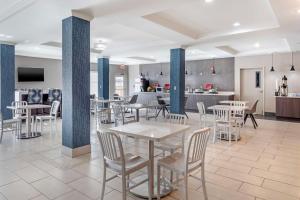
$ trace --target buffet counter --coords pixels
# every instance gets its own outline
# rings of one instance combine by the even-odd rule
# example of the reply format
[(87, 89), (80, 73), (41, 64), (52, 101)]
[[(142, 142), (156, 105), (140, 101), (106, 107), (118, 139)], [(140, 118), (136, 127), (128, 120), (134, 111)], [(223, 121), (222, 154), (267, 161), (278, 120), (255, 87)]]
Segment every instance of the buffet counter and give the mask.
[(276, 116), (279, 117), (298, 118), (300, 118), (300, 96), (277, 96), (276, 99)]
[[(210, 106), (217, 105), (220, 101), (227, 100), (234, 100), (234, 92), (226, 92), (221, 91), (216, 94), (208, 93), (209, 92), (201, 93), (186, 93), (184, 94), (188, 97), (185, 109), (191, 111), (197, 111), (197, 102), (203, 102), (206, 108)], [(139, 95), (138, 96), (137, 103), (145, 104), (149, 104), (152, 102), (157, 100), (157, 96), (164, 97), (169, 97), (170, 95), (169, 93), (165, 93), (147, 92), (140, 92), (135, 94)]]

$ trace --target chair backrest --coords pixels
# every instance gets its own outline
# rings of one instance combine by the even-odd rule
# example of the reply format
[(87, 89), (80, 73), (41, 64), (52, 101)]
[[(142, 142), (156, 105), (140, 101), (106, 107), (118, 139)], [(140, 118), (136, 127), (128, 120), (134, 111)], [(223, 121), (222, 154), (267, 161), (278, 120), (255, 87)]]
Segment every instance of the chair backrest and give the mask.
[(137, 101), (138, 95), (133, 95), (130, 100), (129, 103), (130, 104), (135, 104)]
[(256, 112), (258, 102), (260, 101), (258, 100), (256, 100), (252, 106), (250, 110), (250, 111), (252, 114)]
[(195, 131), (192, 135), (191, 135), (189, 139), (187, 151), (186, 156), (186, 161), (187, 165), (199, 162), (199, 161), (204, 162), (205, 158), (205, 154), (208, 140), (209, 140), (210, 130), (210, 128), (206, 128)]
[(112, 107), (114, 115), (114, 118), (120, 120), (118, 119), (123, 119), (124, 117), (124, 112), (125, 112), (123, 107), (121, 105), (117, 104), (113, 104)]
[(186, 116), (184, 115), (179, 114), (169, 113), (166, 118), (168, 122), (172, 123), (181, 124), (183, 125), (186, 124)]
[(43, 101), (43, 94), (41, 89), (29, 89), (28, 92), (28, 96), (27, 100), (28, 104), (41, 104)]
[(119, 94), (115, 94), (117, 93), (113, 94), (113, 99), (116, 100), (120, 100), (120, 98)]
[(231, 111), (232, 117), (241, 117), (241, 119), (244, 115), (245, 111), (246, 102), (242, 101), (233, 101), (231, 104)]
[(246, 107), (244, 106), (246, 106), (246, 102), (242, 101), (232, 101), (230, 104), (230, 106)]
[[(15, 109), (12, 111), (13, 117), (13, 118), (26, 114), (26, 109)], [(19, 107), (26, 106), (29, 104), (25, 101), (13, 101), (11, 105), (12, 106), (17, 108)]]
[(224, 106), (225, 107), (219, 106), (218, 107), (214, 107), (213, 111), (215, 123), (216, 121), (229, 122), (230, 120), (230, 116), (231, 110)]
[(56, 118), (60, 104), (60, 102), (58, 101), (53, 101), (51, 106), (50, 113), (51, 116), (55, 116)]
[(51, 103), (54, 101), (61, 101), (61, 99), (62, 93), (60, 89), (49, 89), (48, 96), (48, 102)]
[(96, 104), (95, 99), (90, 99), (90, 110), (95, 110), (96, 108)]
[(184, 106), (186, 106), (188, 98), (186, 95), (184, 98)]
[(97, 131), (98, 138), (100, 143), (100, 147), (102, 152), (102, 155), (105, 161), (109, 163), (117, 163), (125, 165), (124, 153), (122, 144), (121, 139), (119, 135), (113, 132), (103, 132)]
[(206, 113), (205, 106), (203, 102), (197, 102), (197, 107), (200, 115), (205, 115)]

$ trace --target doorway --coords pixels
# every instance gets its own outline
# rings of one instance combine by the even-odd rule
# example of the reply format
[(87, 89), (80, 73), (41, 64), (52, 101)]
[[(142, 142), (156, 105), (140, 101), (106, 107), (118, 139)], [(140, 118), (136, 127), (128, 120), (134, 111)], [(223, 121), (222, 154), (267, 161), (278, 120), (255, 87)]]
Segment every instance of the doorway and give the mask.
[(240, 70), (240, 99), (243, 101), (248, 101), (249, 103), (248, 105), (251, 107), (253, 103), (257, 100), (259, 100), (259, 101), (257, 105), (256, 114), (264, 115), (264, 73), (263, 68), (246, 68)]

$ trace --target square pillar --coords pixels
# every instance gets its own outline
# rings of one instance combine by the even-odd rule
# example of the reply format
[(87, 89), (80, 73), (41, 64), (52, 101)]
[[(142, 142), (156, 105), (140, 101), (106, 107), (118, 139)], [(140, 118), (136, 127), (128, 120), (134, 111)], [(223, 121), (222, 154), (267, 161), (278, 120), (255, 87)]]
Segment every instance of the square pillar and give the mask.
[(70, 157), (74, 157), (91, 152), (90, 151), (90, 22), (77, 17), (72, 16), (62, 21), (62, 73), (63, 77), (62, 106), (62, 137), (63, 153)]
[(99, 58), (98, 61), (98, 95), (99, 97), (103, 97), (105, 99), (109, 99), (109, 58)]
[(11, 105), (12, 101), (14, 101), (15, 83), (15, 49), (14, 45), (2, 44), (0, 44), (0, 93), (1, 97), (0, 100), (1, 108), (2, 115), (4, 120), (12, 118), (12, 111), (7, 109), (6, 107), (10, 105)]
[(185, 49), (179, 48), (175, 49), (171, 49), (170, 54), (171, 52), (170, 59), (170, 82), (171, 86), (170, 91), (170, 95), (171, 113), (182, 114), (184, 114), (184, 110), (185, 104), (184, 106), (185, 90)]

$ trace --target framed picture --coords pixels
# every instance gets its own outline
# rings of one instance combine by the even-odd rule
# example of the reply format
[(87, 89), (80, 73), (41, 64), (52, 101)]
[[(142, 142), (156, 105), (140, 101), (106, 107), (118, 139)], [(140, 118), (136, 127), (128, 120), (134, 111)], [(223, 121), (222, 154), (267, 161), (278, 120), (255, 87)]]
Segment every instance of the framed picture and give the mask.
[(260, 71), (256, 71), (255, 74), (255, 87), (257, 88), (261, 88), (261, 72)]

